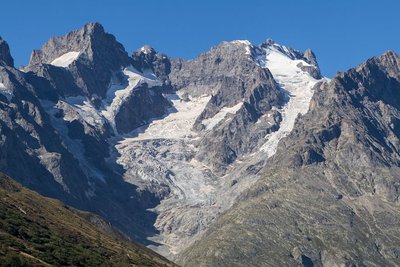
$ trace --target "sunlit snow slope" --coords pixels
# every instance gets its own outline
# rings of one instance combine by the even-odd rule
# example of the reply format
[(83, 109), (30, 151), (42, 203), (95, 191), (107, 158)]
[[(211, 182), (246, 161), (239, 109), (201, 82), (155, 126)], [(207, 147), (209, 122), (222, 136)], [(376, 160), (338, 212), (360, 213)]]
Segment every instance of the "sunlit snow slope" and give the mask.
[(73, 51), (64, 54), (57, 58), (53, 60), (50, 64), (55, 66), (62, 67), (67, 67), (79, 57), (80, 53), (80, 52)]
[(296, 119), (299, 114), (305, 114), (308, 110), (311, 99), (313, 95), (313, 88), (318, 80), (314, 79), (310, 74), (302, 70), (297, 66), (301, 63), (304, 66), (310, 65), (302, 60), (293, 60), (272, 46), (265, 49), (266, 55), (264, 60), (261, 60), (263, 67), (268, 68), (279, 85), (284, 90), (288, 97), (288, 101), (286, 105), (279, 110), (282, 115), (282, 121), (279, 130), (266, 136), (267, 141), (260, 149), (266, 152), (268, 157), (270, 157), (275, 154), (279, 141), (290, 133), (293, 128)]
[(137, 136), (132, 139), (133, 140), (160, 139), (174, 139), (189, 138), (195, 136), (195, 133), (191, 130), (196, 119), (204, 109), (206, 104), (210, 100), (210, 96), (205, 95), (200, 97), (184, 99), (179, 94), (169, 94), (165, 97), (172, 103), (173, 107), (170, 109), (170, 113), (163, 118), (156, 119), (149, 124), (136, 130)]

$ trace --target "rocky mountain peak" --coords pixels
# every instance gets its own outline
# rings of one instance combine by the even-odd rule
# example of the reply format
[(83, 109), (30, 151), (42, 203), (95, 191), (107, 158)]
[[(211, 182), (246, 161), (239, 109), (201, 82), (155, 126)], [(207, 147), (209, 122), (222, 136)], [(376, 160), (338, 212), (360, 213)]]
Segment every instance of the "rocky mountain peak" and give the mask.
[(313, 51), (309, 48), (310, 49), (305, 50), (304, 54), (304, 58), (307, 59), (308, 63), (312, 64), (313, 65), (318, 66), (317, 60), (315, 55)]
[(385, 67), (386, 70), (390, 76), (397, 79), (398, 80), (400, 80), (400, 58), (398, 54), (397, 54), (393, 51), (389, 50), (381, 56), (379, 58), (380, 64)]
[(168, 56), (157, 51), (152, 47), (148, 45), (144, 45), (143, 47), (132, 53), (132, 63), (135, 68), (143, 72), (148, 72), (148, 71), (152, 72), (166, 85), (170, 84), (168, 76), (171, 71), (171, 64), (170, 60)]
[[(118, 42), (113, 35), (105, 32), (103, 26), (98, 23), (89, 23), (82, 28), (71, 32), (63, 36), (51, 38), (40, 50), (34, 50), (32, 53), (30, 63), (27, 69), (33, 71), (40, 76), (44, 76), (37, 71), (41, 68), (37, 65), (46, 64), (65, 69), (52, 70), (59, 73), (57, 76), (67, 75), (72, 77), (77, 87), (81, 88), (83, 94), (90, 96), (94, 94), (101, 97), (104, 97), (110, 83), (112, 77), (115, 73), (132, 64), (132, 59), (129, 57), (122, 44)], [(63, 86), (62, 84), (55, 86), (57, 87)], [(69, 74), (64, 71), (68, 70)]]
[(0, 61), (3, 61), (6, 65), (14, 67), (14, 62), (12, 56), (11, 56), (9, 47), (7, 42), (0, 37)]
[(96, 22), (92, 22), (92, 23), (85, 24), (83, 28), (84, 32), (85, 32), (90, 35), (101, 34), (105, 34), (105, 32), (104, 28), (100, 23)]
[(118, 42), (114, 36), (105, 32), (103, 26), (98, 23), (88, 23), (82, 28), (71, 32), (66, 35), (52, 38), (39, 50), (34, 50), (31, 55), (30, 66), (35, 64), (42, 63), (52, 64), (56, 59), (68, 53), (74, 52), (84, 54), (88, 59), (92, 60), (109, 59), (108, 61), (122, 61), (122, 63), (128, 64), (128, 56), (123, 46)]
[[(138, 69), (142, 71), (148, 69), (152, 69), (153, 62), (159, 58), (163, 57), (154, 49), (154, 48), (148, 45), (145, 45), (132, 53), (132, 58), (134, 62), (134, 66)], [(162, 56), (166, 57), (165, 55)]]
[(144, 54), (146, 54), (153, 55), (157, 53), (155, 49), (152, 47), (148, 45), (145, 45), (138, 50), (139, 51)]
[(400, 100), (400, 88), (399, 84), (400, 80), (400, 57), (395, 53), (390, 51), (378, 57), (373, 57), (369, 59), (355, 68), (343, 73), (340, 73), (331, 81), (336, 83), (338, 88), (342, 88), (350, 96), (353, 103), (359, 103), (364, 104), (369, 101), (374, 103), (381, 102), (400, 109), (399, 98)]
[[(307, 49), (307, 50), (303, 52), (277, 43), (271, 39), (268, 39), (267, 41), (260, 44), (259, 47), (263, 52), (261, 53), (268, 54), (272, 52), (277, 52), (287, 57), (292, 60), (303, 61), (305, 62), (299, 62), (299, 68), (304, 71), (308, 72), (313, 78), (318, 79), (322, 78), (315, 54), (313, 52), (311, 49)], [(257, 61), (257, 56), (256, 59)]]

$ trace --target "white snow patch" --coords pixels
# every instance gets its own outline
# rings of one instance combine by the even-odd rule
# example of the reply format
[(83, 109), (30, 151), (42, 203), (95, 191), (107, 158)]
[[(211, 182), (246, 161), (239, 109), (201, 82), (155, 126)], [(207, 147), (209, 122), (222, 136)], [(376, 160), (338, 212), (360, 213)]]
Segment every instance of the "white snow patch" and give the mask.
[(230, 42), (237, 45), (239, 45), (243, 46), (244, 45), (246, 50), (246, 54), (249, 55), (251, 54), (251, 50), (252, 44), (247, 40), (237, 40)]
[(7, 99), (9, 101), (13, 98), (14, 94), (13, 95), (13, 90), (9, 89), (7, 89), (5, 85), (2, 83), (0, 83), (0, 94), (4, 95)]
[(250, 46), (251, 45), (250, 41), (246, 40), (235, 40), (231, 42), (237, 44), (242, 44)]
[(243, 102), (241, 102), (231, 107), (225, 107), (221, 109), (218, 113), (211, 118), (206, 119), (202, 121), (202, 124), (205, 125), (207, 130), (211, 130), (212, 129), (222, 120), (229, 114), (234, 114), (243, 106)]
[(79, 57), (80, 53), (80, 52), (73, 51), (64, 54), (57, 58), (53, 60), (50, 64), (55, 66), (62, 67), (67, 67)]
[(283, 90), (285, 90), (289, 96), (289, 101), (280, 111), (282, 115), (282, 121), (279, 130), (266, 136), (267, 141), (259, 150), (266, 152), (268, 157), (270, 157), (276, 153), (277, 147), (280, 140), (288, 135), (292, 130), (298, 114), (304, 114), (308, 111), (310, 102), (314, 93), (313, 88), (317, 81), (318, 81), (296, 66), (300, 63), (306, 65), (307, 63), (302, 60), (293, 60), (273, 47), (270, 47), (265, 50), (266, 54), (263, 59), (261, 55), (257, 59), (261, 66), (269, 69), (276, 80)]
[(151, 52), (151, 48), (148, 46), (143, 46), (142, 48), (141, 46), (141, 50), (140, 48), (141, 52), (143, 52), (145, 54), (150, 54)]
[(182, 99), (179, 94), (169, 94), (165, 97), (172, 102), (173, 107), (170, 111), (164, 118), (156, 119), (149, 124), (139, 128), (133, 132), (138, 136), (128, 139), (132, 140), (161, 139), (180, 139), (193, 137), (197, 134), (191, 130), (196, 119), (201, 113), (210, 99), (210, 96), (204, 95), (196, 98)]

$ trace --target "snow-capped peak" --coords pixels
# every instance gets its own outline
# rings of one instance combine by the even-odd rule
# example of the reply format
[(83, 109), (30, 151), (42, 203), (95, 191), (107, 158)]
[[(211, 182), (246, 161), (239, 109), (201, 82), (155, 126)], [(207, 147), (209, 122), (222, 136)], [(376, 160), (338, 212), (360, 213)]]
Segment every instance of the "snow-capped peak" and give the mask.
[(242, 46), (244, 47), (246, 52), (245, 53), (249, 55), (250, 55), (253, 53), (251, 52), (254, 47), (254, 46), (250, 41), (246, 40), (233, 40), (235, 41), (231, 41), (230, 43), (235, 45)]
[(140, 48), (140, 51), (144, 53), (145, 54), (153, 54), (151, 53), (155, 52), (154, 48), (152, 48), (152, 47), (148, 45), (144, 45), (144, 46)]
[(231, 43), (236, 44), (240, 44), (250, 46), (252, 46), (252, 43), (250, 41), (246, 40), (233, 40), (235, 41), (231, 41)]
[(273, 51), (278, 52), (284, 55), (293, 60), (304, 60), (305, 58), (304, 53), (294, 49), (288, 47), (277, 43), (271, 39), (268, 39), (268, 40), (260, 45), (260, 48), (266, 51)]

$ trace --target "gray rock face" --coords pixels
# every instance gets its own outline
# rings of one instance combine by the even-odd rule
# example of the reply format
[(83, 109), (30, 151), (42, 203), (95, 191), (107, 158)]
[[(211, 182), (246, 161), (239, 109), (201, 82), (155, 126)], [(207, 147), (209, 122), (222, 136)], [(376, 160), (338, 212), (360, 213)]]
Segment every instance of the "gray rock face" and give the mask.
[(36, 94), (42, 99), (50, 100), (55, 101), (61, 97), (77, 95), (82, 94), (81, 89), (76, 83), (73, 73), (66, 69), (54, 66), (47, 64), (37, 64), (29, 67), (30, 72), (27, 73), (27, 78), (31, 84), (33, 84), (36, 89)]
[(239, 198), (238, 204), (217, 220), (201, 239), (180, 255), (180, 263), (185, 266), (241, 266), (245, 265), (260, 266), (278, 266), (284, 264), (296, 266), (398, 266), (400, 262), (398, 243), (399, 230), (395, 222), (400, 220), (399, 197), (400, 174), (399, 169), (399, 133), (395, 125), (400, 116), (398, 103), (400, 88), (399, 71), (400, 59), (394, 52), (389, 52), (378, 58), (373, 58), (354, 69), (339, 74), (329, 82), (320, 83), (314, 96), (308, 113), (298, 119), (291, 134), (280, 142), (277, 152), (266, 164), (262, 172), (262, 178)]
[(62, 140), (57, 135), (46, 113), (37, 98), (33, 95), (34, 89), (24, 78), (20, 72), (10, 67), (0, 67), (0, 79), (7, 89), (11, 91), (11, 95), (8, 99), (2, 95), (0, 102), (1, 116), (1, 150), (2, 152), (0, 169), (19, 179), (25, 184), (32, 188), (45, 194), (65, 200), (67, 199), (67, 192), (75, 192), (75, 204), (83, 200), (83, 192), (89, 187), (78, 178), (84, 175), (72, 156), (61, 144)]
[[(170, 76), (171, 82), (175, 89), (184, 91), (193, 96), (205, 94), (216, 94), (220, 91), (224, 91), (231, 90), (230, 99), (223, 99), (228, 102), (224, 102), (223, 105), (227, 105), (236, 104), (236, 100), (243, 99), (246, 89), (254, 88), (261, 82), (274, 82), (269, 80), (271, 76), (267, 70), (261, 69), (254, 61), (249, 60), (250, 54), (248, 54), (246, 49), (256, 49), (251, 45), (243, 41), (236, 41), (232, 42), (224, 42), (191, 61), (177, 60), (172, 60), (172, 68)], [(239, 79), (243, 79), (242, 83)]]
[(150, 120), (155, 118), (159, 118), (166, 114), (168, 110), (171, 106), (169, 102), (164, 98), (162, 94), (165, 88), (163, 86), (159, 87), (148, 88), (148, 87), (145, 83), (144, 85), (136, 89), (128, 98), (124, 104), (120, 109), (116, 115), (115, 120), (116, 126), (119, 133), (128, 133), (141, 126), (148, 124)]
[(6, 41), (4, 40), (0, 37), (0, 61), (2, 61), (7, 65), (12, 67), (14, 66), (14, 62), (12, 56), (11, 56), (9, 47)]
[(132, 64), (136, 69), (140, 71), (145, 75), (154, 75), (157, 79), (157, 84), (149, 84), (145, 82), (137, 86), (137, 87), (121, 106), (118, 111), (115, 118), (116, 129), (120, 133), (128, 133), (139, 127), (143, 126), (149, 123), (152, 119), (159, 118), (165, 115), (171, 107), (170, 103), (164, 98), (163, 94), (173, 92), (168, 75), (170, 72), (170, 60), (166, 55), (158, 53), (152, 48), (148, 46), (145, 46), (132, 54)]

